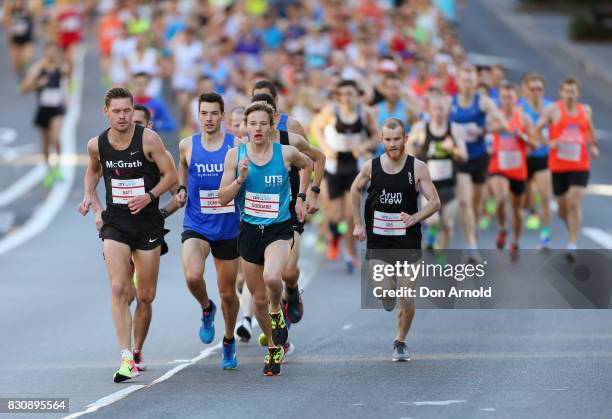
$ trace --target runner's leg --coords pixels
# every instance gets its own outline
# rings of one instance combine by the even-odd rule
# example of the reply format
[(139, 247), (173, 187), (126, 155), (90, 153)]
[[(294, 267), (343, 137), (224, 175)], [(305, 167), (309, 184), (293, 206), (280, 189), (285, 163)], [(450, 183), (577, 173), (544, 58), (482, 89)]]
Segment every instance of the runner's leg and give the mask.
[(131, 271), (130, 267), (131, 251), (128, 245), (113, 240), (105, 239), (103, 243), (105, 264), (111, 285), (111, 294), (112, 316), (118, 338), (120, 349), (131, 349), (131, 327), (132, 320), (128, 302), (130, 291)]
[(457, 194), (459, 198), (459, 205), (461, 212), (461, 222), (465, 238), (469, 245), (475, 248), (477, 244), (475, 228), (475, 215), (473, 207), (473, 191), (474, 189), (470, 175), (466, 173), (457, 173)]
[(159, 271), (159, 266), (161, 250), (161, 245), (152, 250), (134, 250), (133, 257), (135, 269), (138, 274), (138, 286), (136, 290), (137, 298), (137, 305), (134, 316), (134, 349), (141, 350), (147, 335), (151, 321), (152, 315), (152, 304), (155, 298)]
[(217, 281), (221, 302), (221, 307), (225, 323), (225, 338), (229, 340), (233, 340), (235, 326), (239, 308), (239, 301), (236, 292), (236, 281), (238, 269), (238, 258), (231, 260), (224, 260), (213, 258), (217, 274)]
[(268, 292), (266, 288), (266, 285), (263, 280), (263, 274), (264, 266), (248, 262), (242, 259), (241, 262), (246, 284), (252, 296), (253, 308), (254, 314), (262, 331), (266, 336), (268, 343), (272, 344), (270, 317), (268, 313)]
[(190, 238), (184, 241), (182, 248), (183, 269), (188, 288), (203, 310), (209, 307), (210, 303), (207, 292), (206, 285), (204, 278), (205, 261), (210, 252), (210, 244), (203, 240), (195, 238)]
[(581, 186), (572, 185), (566, 194), (567, 206), (567, 214), (568, 236), (568, 243), (576, 245), (582, 222), (582, 199), (584, 194), (585, 188)]

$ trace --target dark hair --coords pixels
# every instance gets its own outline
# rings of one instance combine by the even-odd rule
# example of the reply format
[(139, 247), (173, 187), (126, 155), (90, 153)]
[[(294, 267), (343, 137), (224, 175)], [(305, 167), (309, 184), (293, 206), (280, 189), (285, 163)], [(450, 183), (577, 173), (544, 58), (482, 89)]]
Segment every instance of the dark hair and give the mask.
[(134, 73), (132, 76), (134, 79), (140, 77), (147, 77), (145, 78), (150, 79), (151, 77), (149, 73), (141, 71), (141, 72)]
[(199, 96), (198, 101), (198, 111), (202, 103), (217, 103), (219, 104), (221, 113), (224, 113), (224, 102), (222, 96), (217, 93), (211, 92), (213, 93), (204, 93)]
[(508, 90), (512, 90), (516, 92), (518, 91), (516, 84), (511, 81), (507, 80), (503, 80), (501, 85), (501, 89)]
[(405, 136), (406, 133), (406, 129), (404, 124), (401, 120), (397, 118), (392, 117), (384, 120), (384, 121), (381, 128), (381, 132), (382, 134), (382, 129), (387, 128), (392, 130), (398, 128), (398, 127), (402, 129), (402, 136)]
[(352, 87), (359, 92), (360, 90), (358, 85), (355, 80), (349, 79), (343, 79), (337, 84), (336, 89), (339, 89), (343, 87)]
[(149, 108), (141, 104), (135, 104), (134, 107), (135, 111), (142, 111), (144, 114), (147, 125), (151, 120), (151, 112)]
[(391, 73), (385, 73), (383, 76), (383, 81), (392, 80), (401, 80), (401, 79), (398, 73), (394, 72), (389, 72)]
[(254, 102), (249, 105), (245, 110), (244, 116), (245, 118), (245, 122), (247, 121), (249, 114), (258, 111), (262, 111), (267, 113), (269, 117), (270, 126), (274, 126), (274, 108), (266, 102), (260, 101), (258, 102)]
[(273, 111), (277, 112), (276, 103), (273, 97), (267, 94), (261, 93), (253, 96), (251, 100), (252, 103), (257, 102), (265, 102), (271, 106), (275, 110)]
[(271, 95), (275, 100), (278, 96), (278, 92), (276, 86), (272, 81), (268, 80), (258, 80), (254, 85), (251, 93), (252, 95), (255, 90), (262, 89), (266, 89), (270, 91)]
[(104, 97), (104, 102), (106, 107), (108, 107), (113, 99), (129, 98), (133, 106), (133, 97), (131, 93), (128, 89), (121, 87), (115, 87), (110, 89), (106, 93)]
[(560, 83), (560, 88), (564, 86), (565, 85), (575, 85), (579, 90), (580, 88), (580, 84), (576, 77), (569, 77), (565, 79)]

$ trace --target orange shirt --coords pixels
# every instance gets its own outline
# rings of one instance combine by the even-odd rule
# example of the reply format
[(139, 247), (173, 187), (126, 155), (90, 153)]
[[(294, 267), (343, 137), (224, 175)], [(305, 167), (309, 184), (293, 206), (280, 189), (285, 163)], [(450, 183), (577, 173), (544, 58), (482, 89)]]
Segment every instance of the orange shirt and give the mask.
[(489, 173), (494, 174), (500, 174), (510, 179), (522, 181), (526, 180), (528, 175), (526, 162), (527, 154), (527, 144), (519, 137), (527, 132), (521, 121), (521, 113), (515, 109), (512, 119), (508, 123), (509, 131), (497, 133), (493, 136), (492, 151), (492, 156), (489, 165)]
[(119, 18), (115, 16), (111, 16), (107, 15), (102, 18), (100, 23), (99, 46), (100, 50), (103, 55), (110, 55), (112, 47), (113, 42), (119, 34), (123, 26), (123, 22)]
[(424, 96), (428, 89), (434, 84), (435, 80), (434, 76), (428, 76), (426, 80), (422, 83), (419, 82), (418, 78), (414, 78), (410, 83), (411, 89), (416, 96), (420, 97)]
[(550, 149), (548, 162), (551, 172), (589, 171), (590, 166), (589, 157), (586, 146), (587, 138), (592, 135), (588, 118), (585, 112), (583, 104), (578, 103), (576, 106), (578, 113), (573, 116), (569, 114), (563, 102), (558, 100), (557, 105), (560, 112), (560, 118), (558, 122), (550, 124), (549, 128), (551, 144), (557, 142), (558, 146)]

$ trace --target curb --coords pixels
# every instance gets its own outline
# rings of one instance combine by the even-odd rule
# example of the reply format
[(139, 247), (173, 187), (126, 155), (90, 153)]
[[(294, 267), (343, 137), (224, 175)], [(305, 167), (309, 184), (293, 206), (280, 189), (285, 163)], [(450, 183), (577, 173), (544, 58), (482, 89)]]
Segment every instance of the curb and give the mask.
[[(602, 81), (612, 87), (612, 75), (600, 65), (590, 60), (588, 55), (582, 52), (572, 45), (566, 40), (559, 40), (553, 37), (548, 33), (539, 29), (533, 22), (529, 15), (525, 14), (520, 14), (516, 12), (513, 4), (509, 6), (509, 2), (497, 0), (478, 0), (479, 4), (485, 8), (527, 44), (537, 48), (542, 48), (542, 43), (548, 44), (566, 55), (588, 73), (597, 77)], [(521, 19), (523, 24), (519, 26), (512, 18), (515, 16)], [(539, 39), (541, 42), (534, 42), (534, 39)]]

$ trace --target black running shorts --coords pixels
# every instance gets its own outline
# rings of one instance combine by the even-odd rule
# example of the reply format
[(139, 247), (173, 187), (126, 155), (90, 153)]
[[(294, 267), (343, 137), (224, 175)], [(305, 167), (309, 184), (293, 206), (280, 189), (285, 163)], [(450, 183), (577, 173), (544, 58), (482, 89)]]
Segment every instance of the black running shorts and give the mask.
[(237, 239), (233, 239), (214, 241), (209, 239), (203, 235), (192, 230), (185, 230), (181, 236), (181, 241), (183, 244), (186, 240), (194, 238), (205, 241), (210, 245), (212, 254), (214, 258), (222, 260), (233, 260), (239, 257), (237, 245)]
[(265, 260), (264, 256), (266, 248), (273, 242), (281, 240), (291, 240), (293, 247), (294, 232), (292, 220), (289, 220), (279, 223), (266, 226), (262, 226), (241, 222), (238, 240), (238, 252), (243, 259), (248, 262), (259, 265), (264, 265)]
[(540, 171), (547, 170), (548, 168), (548, 157), (528, 157), (527, 159), (528, 179), (531, 180), (536, 173)]
[(571, 186), (577, 186), (586, 187), (588, 183), (590, 172), (588, 171), (575, 171), (573, 172), (562, 172), (552, 173), (553, 192), (555, 196), (559, 196), (565, 194)]
[(458, 172), (463, 173), (469, 174), (473, 183), (476, 184), (483, 184), (487, 181), (487, 177), (489, 162), (489, 155), (485, 153), (481, 156), (477, 157), (466, 162), (457, 164), (457, 168)]
[(332, 174), (326, 171), (325, 174), (325, 178), (327, 183), (329, 194), (329, 199), (332, 200), (343, 197), (346, 192), (349, 192), (353, 182), (357, 176), (358, 172), (347, 174)]
[(131, 250), (152, 250), (164, 243), (163, 237), (165, 233), (164, 226), (164, 219), (160, 213), (154, 214), (141, 214), (135, 215), (118, 213), (119, 212), (108, 209), (102, 212), (102, 217), (103, 225), (99, 233), (99, 237), (103, 240), (113, 240), (128, 245)]
[(39, 107), (36, 113), (34, 121), (35, 126), (40, 128), (45, 129), (49, 128), (51, 123), (52, 119), (58, 116), (63, 116), (66, 110), (62, 107)]

